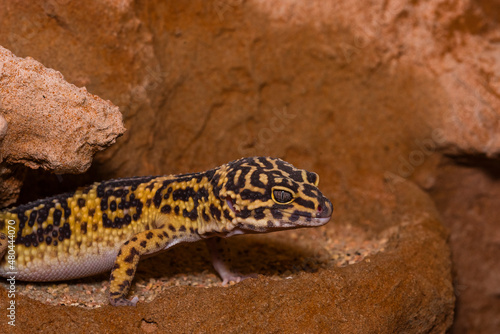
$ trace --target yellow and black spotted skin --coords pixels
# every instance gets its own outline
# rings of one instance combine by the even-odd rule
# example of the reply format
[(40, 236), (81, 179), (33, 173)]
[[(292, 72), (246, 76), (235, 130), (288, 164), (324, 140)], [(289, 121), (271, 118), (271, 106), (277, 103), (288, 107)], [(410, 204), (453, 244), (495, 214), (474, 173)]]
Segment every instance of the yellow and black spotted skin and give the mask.
[[(331, 202), (318, 190), (319, 177), (314, 173), (298, 169), (280, 159), (261, 157), (251, 157), (237, 160), (205, 172), (181, 175), (127, 178), (101, 182), (77, 191), (41, 200), (0, 212), (0, 276), (9, 277), (11, 272), (16, 272), (16, 279), (28, 281), (50, 281), (71, 279), (88, 276), (111, 270), (110, 301), (112, 305), (136, 305), (137, 297), (131, 300), (125, 299), (141, 256), (165, 250), (177, 244), (205, 239), (209, 240), (209, 248), (216, 254), (220, 238), (239, 234), (266, 232), (285, 229), (325, 225), (329, 220), (333, 209)], [(225, 281), (240, 279), (228, 270), (216, 258), (213, 265)]]

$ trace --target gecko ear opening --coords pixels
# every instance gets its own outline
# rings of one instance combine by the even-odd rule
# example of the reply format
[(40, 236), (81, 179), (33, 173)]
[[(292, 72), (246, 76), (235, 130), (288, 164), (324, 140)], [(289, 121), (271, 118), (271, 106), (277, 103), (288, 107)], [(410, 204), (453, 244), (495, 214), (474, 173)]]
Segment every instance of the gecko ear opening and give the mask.
[(236, 214), (239, 213), (239, 212), (240, 211), (235, 209), (234, 204), (232, 198), (228, 196), (228, 197), (225, 198), (226, 203), (229, 208)]

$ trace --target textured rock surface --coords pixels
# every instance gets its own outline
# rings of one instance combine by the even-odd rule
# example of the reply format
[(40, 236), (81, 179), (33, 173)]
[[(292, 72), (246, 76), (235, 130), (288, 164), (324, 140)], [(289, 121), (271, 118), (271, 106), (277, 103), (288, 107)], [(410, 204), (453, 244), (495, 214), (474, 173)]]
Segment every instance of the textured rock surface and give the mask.
[(117, 107), (87, 92), (85, 88), (78, 88), (66, 82), (58, 71), (46, 68), (38, 62), (30, 58), (24, 59), (16, 57), (8, 50), (0, 47), (0, 113), (8, 126), (0, 145), (2, 162), (12, 164), (20, 163), (34, 169), (41, 168), (59, 173), (81, 173), (89, 168), (94, 153), (103, 149), (115, 142), (116, 137), (124, 132), (119, 111)]
[(441, 98), (441, 113), (429, 116), (428, 122), (431, 126), (442, 130), (443, 141), (439, 146), (443, 152), (456, 155), (477, 155), (500, 159), (500, 62), (498, 58), (500, 47), (497, 41), (500, 36), (499, 22), (500, 16), (500, 1), (459, 0), (451, 2), (442, 0), (418, 2), (411, 6), (407, 0), (391, 1), (387, 9), (388, 18), (380, 36), (384, 36), (382, 44), (394, 55), (400, 65), (407, 64), (416, 64), (421, 73), (436, 80)]
[[(335, 224), (366, 220), (368, 212), (373, 211), (371, 237), (384, 236), (389, 239), (383, 251), (356, 264), (338, 268), (326, 261), (317, 273), (305, 273), (278, 280), (263, 276), (225, 288), (172, 287), (150, 303), (139, 303), (138, 308), (115, 308), (108, 305), (92, 310), (66, 306), (48, 306), (22, 296), (17, 296), (16, 323), (15, 333), (54, 332), (67, 333), (80, 331), (84, 327), (86, 332), (121, 332), (125, 333), (148, 332), (221, 332), (232, 333), (251, 332), (321, 333), (328, 332), (351, 333), (443, 333), (452, 321), (454, 299), (451, 281), (451, 263), (444, 230), (439, 221), (437, 213), (427, 195), (409, 182), (397, 183), (392, 193), (381, 180), (370, 180), (370, 189), (352, 189), (363, 192), (368, 190), (381, 196), (377, 199), (365, 193), (357, 193), (355, 199), (346, 194), (342, 197), (348, 203), (358, 200), (367, 200), (355, 213), (340, 209), (342, 221), (329, 224), (324, 228), (300, 232), (313, 243), (314, 255), (318, 252), (324, 238), (338, 238), (339, 227)], [(268, 245), (261, 245), (256, 254), (266, 254), (250, 261), (249, 266), (264, 262), (283, 261), (276, 264), (278, 268), (287, 267), (287, 254), (273, 253), (271, 241)], [(292, 248), (303, 247), (287, 239), (291, 233), (274, 234), (274, 240), (280, 240)], [(0, 289), (0, 303), (3, 309), (8, 300), (5, 290)], [(260, 237), (244, 239), (248, 246), (255, 246)], [(166, 260), (155, 256), (155, 266), (163, 266)], [(35, 308), (43, 312), (43, 317), (30, 316)], [(0, 324), (0, 329), (9, 329), (5, 323)], [(296, 260), (291, 260), (291, 265), (297, 265)], [(190, 268), (196, 272), (199, 268)]]
[(7, 179), (6, 169), (12, 169), (15, 164), (21, 164), (34, 169), (41, 168), (58, 173), (82, 173), (89, 168), (94, 154), (115, 142), (116, 138), (124, 132), (120, 113), (117, 107), (108, 101), (104, 101), (96, 96), (88, 93), (85, 88), (78, 88), (66, 82), (58, 71), (46, 68), (38, 62), (30, 58), (25, 59), (16, 57), (7, 49), (0, 47), (0, 161), (2, 165), (1, 177), (5, 181), (0, 188), (0, 207), (16, 201), (22, 178)]
[[(438, 150), (458, 156), (497, 158), (499, 153), (498, 118), (498, 1), (446, 0), (418, 1), (326, 1), (284, 2), (251, 0), (247, 1), (136, 2), (128, 1), (93, 1), (78, 5), (57, 1), (22, 3), (2, 2), (0, 42), (20, 56), (31, 56), (62, 72), (67, 80), (121, 106), (128, 132), (117, 144), (97, 156), (98, 166), (88, 177), (92, 179), (121, 176), (183, 172), (203, 170), (245, 155), (274, 155), (320, 173), (323, 192), (332, 197), (336, 206), (335, 221), (340, 224), (351, 224), (375, 235), (391, 225), (386, 221), (392, 213), (384, 198), (409, 178), (440, 197), (458, 198), (437, 204), (445, 212), (459, 211), (461, 186), (471, 187), (452, 178), (443, 184)], [(453, 331), (460, 333), (469, 328), (485, 333), (496, 325), (485, 310), (490, 304), (491, 295), (478, 274), (478, 289), (458, 295), (458, 318)], [(182, 311), (206, 301), (194, 300), (199, 290), (180, 289), (169, 292), (170, 304)], [(457, 274), (477, 272), (479, 254), (465, 251), (454, 253)], [(473, 234), (455, 238), (454, 220), (444, 216), (452, 231), (451, 241), (455, 250), (474, 243)], [(337, 302), (336, 307), (349, 311), (350, 303), (368, 306), (357, 298), (363, 293), (354, 292)], [(110, 309), (92, 312), (77, 310), (93, 319), (135, 311)], [(339, 269), (357, 274), (347, 276), (352, 291), (364, 291), (357, 283), (358, 266)], [(352, 312), (355, 326), (373, 309), (356, 306)], [(438, 308), (430, 308), (436, 312), (436, 323), (447, 324), (451, 313)], [(420, 243), (413, 254), (423, 271), (426, 253)], [(294, 305), (308, 299), (293, 290), (291, 314), (297, 315)], [(486, 215), (485, 223), (493, 231), (498, 231), (497, 221)], [(207, 300), (219, 302), (228, 290), (207, 290), (219, 296)], [(263, 310), (261, 319), (280, 302), (277, 297)], [(391, 181), (383, 191), (372, 185), (385, 178)], [(147, 312), (153, 312), (144, 305), (144, 330), (149, 329)], [(391, 264), (403, 269), (406, 257), (398, 252), (402, 260)], [(302, 278), (308, 282), (328, 274), (320, 273)], [(381, 288), (388, 288), (385, 276), (378, 280)], [(250, 284), (257, 295), (263, 291), (246, 281), (241, 289)], [(229, 322), (234, 316), (215, 313)], [(427, 206), (418, 207), (425, 212), (433, 211)], [(50, 177), (45, 185), (59, 182)], [(388, 251), (375, 256), (374, 260), (387, 255)], [(440, 306), (449, 305), (451, 296)], [(44, 187), (55, 193), (57, 187)], [(363, 262), (360, 271), (368, 270)]]
[(23, 182), (26, 172), (25, 168), (19, 165), (10, 165), (0, 164), (0, 208), (11, 204), (15, 202), (18, 197), (20, 193)]
[(471, 166), (457, 166), (449, 161), (444, 161), (437, 174), (436, 186), (430, 191), (433, 197), (446, 225), (451, 232), (450, 240), (456, 276), (455, 281), (456, 292), (460, 302), (456, 310), (456, 320), (454, 326), (455, 332), (470, 333), (497, 333), (500, 327), (500, 258), (500, 228), (499, 224), (500, 210), (498, 203), (500, 196), (500, 167), (493, 165), (483, 165), (479, 168)]

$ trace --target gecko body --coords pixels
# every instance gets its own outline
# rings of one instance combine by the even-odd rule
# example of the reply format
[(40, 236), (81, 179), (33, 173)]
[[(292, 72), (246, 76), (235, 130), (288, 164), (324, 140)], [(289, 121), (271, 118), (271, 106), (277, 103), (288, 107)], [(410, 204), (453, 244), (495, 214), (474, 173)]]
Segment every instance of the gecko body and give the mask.
[(53, 281), (86, 277), (111, 270), (109, 299), (111, 304), (116, 306), (137, 304), (137, 297), (129, 301), (126, 297), (140, 258), (144, 256), (159, 252), (181, 243), (206, 239), (211, 250), (214, 267), (226, 283), (231, 280), (238, 281), (242, 278), (228, 270), (218, 255), (223, 238), (246, 233), (260, 233), (293, 228), (321, 226), (329, 221), (333, 208), (331, 203), (318, 189), (319, 178), (317, 174), (299, 169), (280, 159), (261, 157), (251, 157), (237, 160), (205, 172), (179, 175), (138, 177), (99, 182), (76, 191), (36, 201), (0, 212), (0, 276), (8, 277), (14, 271), (17, 279), (28, 281)]

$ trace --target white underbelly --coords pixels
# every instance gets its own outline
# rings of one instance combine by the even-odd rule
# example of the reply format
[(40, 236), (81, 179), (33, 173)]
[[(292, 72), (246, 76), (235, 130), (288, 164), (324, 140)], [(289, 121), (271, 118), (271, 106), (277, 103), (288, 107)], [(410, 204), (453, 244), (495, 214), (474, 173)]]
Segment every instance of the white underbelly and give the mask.
[(89, 252), (75, 256), (71, 255), (61, 257), (47, 258), (36, 258), (25, 264), (16, 266), (14, 273), (9, 266), (10, 266), (5, 256), (0, 265), (0, 276), (5, 277), (15, 276), (16, 280), (29, 281), (50, 281), (65, 280), (90, 276), (112, 270), (118, 251), (117, 249), (108, 248), (108, 249), (93, 252)]

